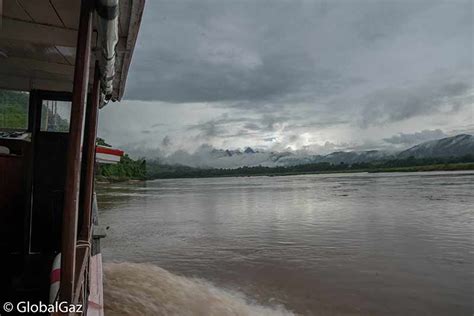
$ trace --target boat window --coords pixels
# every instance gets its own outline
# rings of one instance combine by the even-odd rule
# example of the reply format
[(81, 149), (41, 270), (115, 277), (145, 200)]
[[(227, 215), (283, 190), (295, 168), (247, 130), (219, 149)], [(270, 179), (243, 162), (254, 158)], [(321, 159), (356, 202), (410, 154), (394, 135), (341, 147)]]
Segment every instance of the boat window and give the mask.
[(67, 101), (47, 100), (43, 100), (41, 112), (41, 126), (40, 130), (50, 132), (62, 132), (66, 133), (69, 132), (70, 119), (71, 111), (71, 102)]
[(28, 115), (29, 97), (29, 93), (27, 92), (4, 90), (0, 89), (0, 131), (19, 130), (26, 130), (28, 126)]

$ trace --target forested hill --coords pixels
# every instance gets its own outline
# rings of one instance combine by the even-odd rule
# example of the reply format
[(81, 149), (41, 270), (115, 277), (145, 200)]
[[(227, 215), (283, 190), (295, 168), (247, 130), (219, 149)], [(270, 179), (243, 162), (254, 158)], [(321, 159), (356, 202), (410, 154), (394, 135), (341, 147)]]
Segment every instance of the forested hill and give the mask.
[(146, 161), (142, 159), (135, 160), (130, 158), (126, 153), (121, 159), (119, 163), (115, 164), (99, 164), (96, 170), (96, 179), (100, 181), (111, 181), (109, 182), (132, 180), (142, 180), (146, 179)]
[[(146, 177), (146, 161), (143, 159), (139, 159), (135, 160), (130, 158), (126, 153), (121, 159), (119, 163), (115, 164), (98, 164), (96, 171), (96, 179), (100, 181), (109, 181), (113, 182), (115, 181), (138, 180), (144, 180)], [(98, 137), (96, 143), (101, 146), (112, 147), (103, 139)]]

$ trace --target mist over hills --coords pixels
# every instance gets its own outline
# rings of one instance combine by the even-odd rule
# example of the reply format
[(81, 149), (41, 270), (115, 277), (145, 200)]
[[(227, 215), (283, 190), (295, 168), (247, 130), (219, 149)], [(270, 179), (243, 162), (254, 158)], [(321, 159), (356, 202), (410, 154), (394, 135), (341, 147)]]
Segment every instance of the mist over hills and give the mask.
[(375, 150), (363, 151), (339, 151), (324, 155), (309, 154), (303, 151), (289, 151), (279, 152), (258, 150), (248, 147), (242, 150), (218, 149), (208, 145), (203, 145), (192, 153), (180, 150), (168, 155), (157, 149), (152, 151), (134, 148), (128, 150), (136, 157), (144, 157), (150, 160), (158, 160), (160, 164), (179, 165), (201, 168), (232, 168), (261, 166), (266, 167), (291, 166), (324, 162), (335, 164), (349, 164), (408, 158), (437, 158), (462, 157), (468, 155), (474, 155), (474, 135), (461, 134), (454, 136), (421, 143), (405, 150), (393, 152)]
[(438, 158), (467, 156), (474, 154), (474, 136), (466, 134), (461, 134), (455, 136), (432, 141), (425, 142), (410, 148), (401, 152), (396, 156), (399, 158), (409, 158), (407, 157), (422, 158), (436, 157)]

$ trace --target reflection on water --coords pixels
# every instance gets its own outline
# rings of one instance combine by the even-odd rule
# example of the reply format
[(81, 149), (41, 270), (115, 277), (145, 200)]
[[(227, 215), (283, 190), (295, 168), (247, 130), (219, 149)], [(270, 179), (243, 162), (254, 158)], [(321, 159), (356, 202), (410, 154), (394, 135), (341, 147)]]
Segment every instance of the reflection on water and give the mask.
[(111, 227), (102, 245), (106, 262), (119, 261), (153, 264), (183, 276), (205, 279), (230, 292), (238, 291), (266, 306), (284, 305), (288, 310), (310, 315), (394, 315), (419, 314), (442, 315), (472, 315), (473, 273), (473, 211), (474, 173), (438, 173), (309, 175), (301, 176), (162, 180), (143, 183), (101, 185), (97, 190), (102, 223)]

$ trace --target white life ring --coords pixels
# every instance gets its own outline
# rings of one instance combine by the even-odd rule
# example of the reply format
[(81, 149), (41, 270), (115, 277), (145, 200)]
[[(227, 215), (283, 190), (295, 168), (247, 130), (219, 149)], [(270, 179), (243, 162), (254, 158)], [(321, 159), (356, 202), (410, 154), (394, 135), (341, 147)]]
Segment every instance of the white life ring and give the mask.
[(61, 255), (59, 252), (54, 259), (50, 276), (50, 287), (49, 300), (50, 304), (52, 304), (57, 300), (60, 286), (61, 264)]

